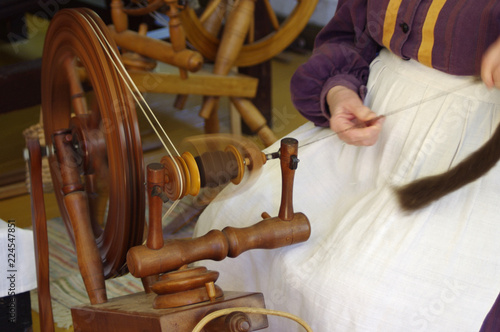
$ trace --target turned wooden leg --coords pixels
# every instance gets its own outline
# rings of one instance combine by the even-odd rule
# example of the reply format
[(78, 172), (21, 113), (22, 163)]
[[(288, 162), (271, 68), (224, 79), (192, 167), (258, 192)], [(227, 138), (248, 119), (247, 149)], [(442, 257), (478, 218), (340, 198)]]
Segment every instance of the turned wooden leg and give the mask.
[(110, 5), (111, 9), (111, 16), (113, 24), (114, 25), (117, 32), (121, 32), (127, 30), (128, 28), (128, 18), (127, 14), (123, 11), (124, 6), (122, 1), (120, 0), (112, 0)]
[[(182, 23), (179, 16), (180, 12), (177, 0), (166, 0), (165, 2), (168, 6), (167, 14), (169, 17), (169, 28), (171, 37), (171, 41), (174, 52), (179, 52), (183, 51), (186, 47), (186, 42), (184, 30), (183, 31)], [(177, 95), (174, 105), (177, 109), (183, 109), (188, 97), (187, 95)], [(182, 79), (187, 79), (188, 75), (186, 70), (182, 68), (179, 68), (179, 74)]]
[[(255, 7), (255, 0), (241, 0), (231, 14), (226, 25), (217, 53), (213, 74), (222, 75), (227, 75), (233, 66), (242, 48), (253, 19)], [(205, 100), (199, 115), (207, 120), (216, 106), (218, 97), (209, 97)]]
[[(219, 133), (220, 131), (220, 126), (218, 112), (218, 106), (219, 100), (215, 99), (215, 106), (210, 115), (206, 120), (205, 118), (205, 133), (210, 134), (215, 133)], [(204, 97), (204, 101), (206, 98), (208, 97)]]
[(243, 98), (238, 98), (234, 97), (229, 99), (234, 105), (240, 114), (243, 120), (248, 126), (252, 132), (256, 133), (266, 147), (274, 143), (277, 139), (274, 133), (269, 127), (265, 118), (253, 104), (250, 100)]

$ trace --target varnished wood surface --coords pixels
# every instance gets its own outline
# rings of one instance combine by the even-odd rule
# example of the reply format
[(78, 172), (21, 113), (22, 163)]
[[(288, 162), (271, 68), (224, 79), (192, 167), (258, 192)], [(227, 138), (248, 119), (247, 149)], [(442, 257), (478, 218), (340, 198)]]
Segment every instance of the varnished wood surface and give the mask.
[(163, 188), (165, 180), (165, 174), (163, 165), (159, 163), (154, 163), (147, 166), (147, 180), (148, 185), (147, 189), (148, 199), (148, 207), (149, 219), (147, 239), (147, 246), (151, 249), (159, 249), (163, 247), (162, 216), (162, 212), (163, 202), (161, 196), (159, 195)]
[(295, 171), (298, 166), (299, 159), (298, 158), (298, 141), (293, 138), (284, 138), (281, 142), (281, 146), (280, 150), (281, 156), (282, 182), (281, 199), (280, 209), (278, 215), (281, 220), (289, 221), (294, 218), (293, 199), (293, 188)]
[[(221, 42), (218, 47), (217, 54), (215, 59), (214, 74), (223, 76), (227, 75), (233, 66), (242, 48), (248, 32), (249, 31), (250, 23), (253, 19), (256, 0), (243, 0), (238, 3), (229, 16), (227, 24), (222, 35)], [(199, 115), (206, 119), (209, 118), (211, 113), (217, 104), (216, 97), (210, 97), (205, 99)]]
[[(61, 10), (54, 17), (47, 32), (42, 65), (42, 104), (45, 138), (46, 142), (51, 142), (53, 133), (58, 133), (61, 129), (76, 126), (69, 137), (65, 136), (67, 146), (65, 150), (61, 144), (57, 145), (56, 153), (49, 153), (49, 164), (56, 195), (59, 199), (61, 214), (68, 228), (75, 229), (75, 224), (69, 216), (82, 216), (77, 225), (83, 228), (84, 213), (89, 214), (86, 210), (87, 198), (69, 199), (69, 195), (76, 196), (78, 190), (85, 190), (78, 175), (82, 172), (86, 175), (105, 174), (106, 178), (100, 182), (108, 185), (110, 198), (106, 223), (100, 240), (96, 241), (102, 259), (105, 278), (120, 275), (126, 272), (125, 255), (129, 247), (142, 242), (145, 203), (143, 161), (140, 137), (134, 102), (122, 79), (122, 68), (114, 66), (107, 54), (117, 51), (107, 33), (108, 29), (96, 14), (84, 8), (73, 10)], [(75, 114), (65, 106), (69, 98), (68, 78), (62, 65), (65, 58), (78, 59), (90, 78), (98, 111), (87, 110), (86, 114)], [(96, 118), (96, 129), (106, 120), (118, 130), (104, 130), (103, 136), (90, 145), (93, 140), (86, 140), (84, 135), (77, 135), (78, 131), (83, 133), (92, 128), (91, 121), (85, 121), (85, 115)], [(73, 158), (77, 152), (73, 150), (74, 146), (68, 140), (78, 140), (78, 146), (87, 146), (94, 152), (92, 166), (87, 168), (89, 160), (85, 157), (80, 169), (73, 169), (71, 177), (70, 168), (80, 167)], [(98, 36), (108, 40), (109, 43), (99, 43)], [(85, 244), (80, 248), (77, 243), (77, 252), (85, 249)], [(92, 243), (82, 238), (83, 243)], [(61, 33), (61, 31), (71, 31), (71, 33)]]
[[(281, 137), (306, 121), (291, 107), (288, 87), (289, 79), (297, 65), (305, 61), (307, 55), (285, 54), (281, 58), (272, 62), (273, 70), (273, 81), (274, 131)], [(155, 110), (161, 119), (165, 119), (162, 123), (174, 141), (180, 141), (184, 133), (194, 131), (191, 124), (166, 119), (174, 119), (179, 113), (170, 106), (171, 95), (153, 97)], [(2, 220), (15, 219), (19, 227), (25, 228), (31, 226), (30, 197), (27, 193), (23, 195), (0, 200), (0, 211)], [(39, 109), (35, 109), (30, 117), (24, 110), (0, 115), (0, 136), (11, 141), (15, 139), (10, 130), (17, 128), (24, 128), (38, 121)], [(49, 220), (61, 216), (53, 193), (44, 193), (47, 218)], [(13, 156), (19, 154), (21, 159), (21, 165), (24, 165), (22, 158), (22, 151), (18, 151), (17, 144), (7, 145), (3, 144), (0, 148), (3, 152), (0, 156), (0, 165), (11, 160)], [(150, 162), (158, 161), (165, 152), (161, 151), (152, 151), (145, 155), (145, 159)], [(32, 312), (34, 332), (40, 332), (39, 321), (39, 316), (38, 312)], [(71, 332), (74, 328), (65, 329), (55, 326), (55, 332)], [(20, 145), (22, 150), (24, 141), (19, 129), (18, 139), (22, 141)], [(224, 114), (228, 111), (223, 107), (220, 111)], [(198, 115), (194, 112), (193, 117)], [(163, 98), (165, 102), (160, 102)]]
[(239, 113), (241, 117), (248, 126), (252, 132), (258, 136), (261, 139), (265, 146), (269, 146), (277, 140), (277, 136), (269, 126), (267, 126), (267, 122), (265, 118), (250, 100), (245, 98), (239, 98), (233, 97), (229, 99), (235, 107)]
[(130, 30), (117, 33), (113, 26), (109, 26), (109, 31), (112, 38), (116, 41), (117, 45), (124, 48), (148, 57), (189, 70), (194, 72), (200, 69), (203, 63), (203, 58), (197, 53), (187, 49), (177, 52), (175, 52), (170, 44), (162, 41), (142, 36)]
[(48, 332), (54, 332), (54, 327), (50, 289), (49, 262), (49, 246), (48, 239), (47, 222), (43, 197), (42, 170), (42, 161), (41, 148), (38, 139), (28, 139), (27, 146), (29, 151), (30, 161), (31, 199), (33, 226), (33, 233), (35, 245), (35, 255), (37, 279), (38, 291), (38, 300), (40, 313), (43, 318), (40, 325), (42, 330)]
[(205, 95), (209, 96), (213, 95), (226, 96), (255, 97), (258, 83), (258, 79), (243, 75), (217, 76), (205, 70), (202, 70), (190, 75), (185, 83), (178, 73), (160, 72), (152, 74), (147, 72), (131, 71), (130, 75), (141, 92), (167, 93), (172, 94), (180, 94)]
[(175, 270), (186, 264), (206, 259), (218, 261), (230, 257), (236, 257), (245, 251), (253, 249), (273, 249), (305, 241), (310, 237), (310, 225), (306, 216), (297, 212), (290, 221), (284, 221), (278, 218), (265, 219), (254, 225), (246, 228), (239, 228), (227, 227), (222, 230), (212, 230), (204, 236), (188, 240), (173, 240), (166, 243), (162, 249), (152, 250), (143, 245), (134, 247), (129, 250), (127, 256), (127, 262), (129, 270), (135, 277), (142, 277)]
[[(179, 308), (161, 309), (153, 309), (151, 305), (156, 294), (135, 294), (113, 299), (104, 304), (91, 306), (81, 306), (72, 309), (75, 331), (90, 332), (109, 332), (113, 331), (128, 332), (146, 331), (151, 332), (190, 332), (203, 317), (214, 310), (233, 307), (265, 307), (264, 299), (261, 293), (248, 293), (226, 292), (223, 299), (212, 302), (206, 302)], [(267, 317), (260, 315), (249, 315), (256, 330), (267, 327)]]
[[(306, 121), (296, 112), (290, 101), (289, 80), (296, 67), (308, 58), (308, 54), (296, 54), (284, 53), (272, 61), (272, 69), (271, 74), (273, 131), (277, 137), (281, 137)], [(0, 144), (0, 176), (7, 172), (16, 171), (23, 172), (25, 165), (23, 158), (24, 139), (22, 135), (23, 130), (39, 121), (40, 107), (36, 106), (31, 108), (17, 109), (12, 112), (0, 115), (0, 137), (4, 141), (8, 140), (10, 144)], [(30, 40), (12, 46), (8, 44), (0, 45), (0, 64), (12, 63), (16, 61), (21, 61), (40, 57), (46, 30), (48, 23), (43, 23), (39, 18), (34, 20), (27, 16), (27, 22), (31, 30), (35, 29), (38, 33), (30, 35)], [(30, 225), (30, 212), (24, 208), (29, 205), (29, 197), (21, 182), (15, 182), (11, 187), (2, 184), (0, 188), (0, 217), (5, 220), (8, 215), (15, 218), (21, 223)], [(163, 95), (164, 102), (156, 102), (152, 108), (159, 117), (165, 119), (162, 123), (175, 142), (180, 140), (175, 138), (187, 132), (192, 132), (193, 126), (197, 126), (197, 121), (182, 123), (178, 122), (179, 112), (171, 107), (172, 103), (172, 95)], [(229, 119), (229, 106), (225, 101), (220, 103), (219, 117), (222, 130), (227, 130)], [(254, 87), (247, 85), (246, 81), (237, 81), (232, 88), (223, 87), (225, 91), (233, 91), (238, 90), (237, 94), (244, 97), (252, 97), (244, 95), (242, 90), (254, 92)], [(57, 207), (48, 203), (48, 219), (58, 216)], [(200, 104), (199, 96), (190, 96), (188, 100), (188, 109)], [(200, 80), (199, 89), (213, 89), (207, 84)], [(54, 202), (52, 194), (45, 194), (46, 202)], [(168, 89), (179, 85), (179, 82), (168, 83), (167, 79)], [(202, 90), (199, 94), (217, 94)], [(146, 78), (145, 83), (151, 82), (150, 78)], [(191, 118), (197, 118), (195, 111)], [(153, 100), (159, 100), (155, 96)], [(150, 127), (146, 123), (145, 127)], [(184, 130), (179, 130), (181, 126)]]

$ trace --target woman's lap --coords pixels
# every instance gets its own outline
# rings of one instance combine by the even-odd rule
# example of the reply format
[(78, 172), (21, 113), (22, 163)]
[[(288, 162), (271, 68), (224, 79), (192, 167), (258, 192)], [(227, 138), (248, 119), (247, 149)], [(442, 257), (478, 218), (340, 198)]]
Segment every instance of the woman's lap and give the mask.
[[(314, 128), (310, 123), (289, 134), (299, 140), (299, 166), (295, 174), (294, 197), (295, 211), (305, 213), (311, 222), (312, 232), (308, 242), (276, 250), (255, 250), (221, 262), (204, 262), (207, 266), (221, 272), (219, 284), (225, 290), (263, 291), (268, 308), (284, 310), (299, 315), (311, 324), (315, 331), (364, 331), (369, 330), (392, 331), (444, 331), (477, 330), (500, 290), (500, 240), (500, 223), (496, 220), (500, 169), (496, 167), (481, 179), (447, 196), (430, 206), (414, 213), (401, 212), (394, 195), (393, 187), (420, 177), (443, 171), (458, 162), (484, 142), (500, 120), (498, 106), (461, 95), (453, 97), (446, 95), (406, 110), (391, 114), (416, 100), (425, 100), (440, 93), (439, 85), (422, 82), (413, 87), (404, 81), (404, 75), (415, 75), (411, 72), (401, 73), (386, 64), (375, 63), (366, 101), (377, 113), (388, 114), (380, 140), (374, 147), (357, 147), (345, 145), (327, 129)], [(198, 223), (196, 235), (202, 235), (210, 229), (230, 226), (243, 227), (259, 222), (262, 211), (277, 216), (280, 200), (281, 180), (279, 162), (269, 161), (255, 184), (244, 193), (228, 199), (216, 200), (205, 210)], [(290, 331), (292, 326), (282, 320), (272, 320), (272, 330)], [(278, 150), (275, 144), (268, 151)]]

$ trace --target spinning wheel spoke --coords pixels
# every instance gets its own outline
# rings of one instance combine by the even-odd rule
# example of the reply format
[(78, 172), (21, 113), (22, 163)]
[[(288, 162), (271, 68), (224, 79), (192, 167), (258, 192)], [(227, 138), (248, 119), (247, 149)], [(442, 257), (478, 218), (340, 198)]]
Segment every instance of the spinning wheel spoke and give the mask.
[[(205, 10), (200, 17), (200, 21), (203, 25), (214, 13), (218, 13), (215, 11), (220, 7), (218, 6), (223, 6), (225, 9), (226, 1), (222, 2), (221, 4), (221, 0), (213, 0), (208, 3), (206, 8)], [(221, 18), (221, 16), (218, 17)], [(222, 19), (219, 20), (222, 21)]]
[[(266, 8), (266, 10), (274, 30), (279, 30), (280, 26), (278, 19), (269, 1), (270, 0), (263, 0)], [(300, 2), (300, 1), (301, 0), (297, 1)]]
[(87, 114), (87, 105), (85, 97), (83, 88), (76, 67), (77, 59), (71, 57), (67, 57), (64, 62), (63, 66), (66, 73), (69, 86), (71, 102), (75, 113), (78, 114)]
[(227, 0), (214, 0), (209, 2), (205, 11), (204, 10), (200, 17), (200, 22), (203, 27), (209, 35), (216, 39), (219, 34), (222, 27), (226, 11), (227, 5)]
[(88, 104), (90, 105), (89, 111), (90, 115), (90, 122), (89, 120), (90, 127), (96, 129), (101, 127), (102, 125), (102, 121), (101, 114), (99, 106), (99, 104), (95, 95), (95, 93), (91, 92), (87, 94), (89, 100)]
[(253, 43), (255, 40), (255, 18), (251, 18), (249, 24), (248, 34), (248, 38), (247, 39), (248, 43)]
[(85, 175), (85, 190), (87, 191), (91, 222), (92, 222), (92, 229), (95, 237), (99, 237), (102, 236), (105, 224), (105, 219), (107, 207), (109, 201), (105, 190), (106, 186), (102, 186), (96, 178), (96, 174)]

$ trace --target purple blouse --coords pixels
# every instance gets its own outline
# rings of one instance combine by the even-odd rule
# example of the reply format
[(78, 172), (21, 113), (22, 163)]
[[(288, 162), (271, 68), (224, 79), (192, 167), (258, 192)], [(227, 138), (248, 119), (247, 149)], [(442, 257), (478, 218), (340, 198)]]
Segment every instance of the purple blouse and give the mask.
[(444, 72), (456, 75), (478, 75), (480, 71), (481, 59), (488, 46), (492, 44), (500, 35), (500, 1), (496, 0), (339, 0), (335, 15), (317, 36), (313, 53), (309, 60), (298, 68), (291, 80), (292, 101), (301, 114), (319, 126), (329, 126), (330, 115), (326, 101), (326, 94), (334, 86), (343, 85), (357, 92), (363, 97), (369, 73), (369, 65), (383, 46), (404, 59), (413, 59)]

